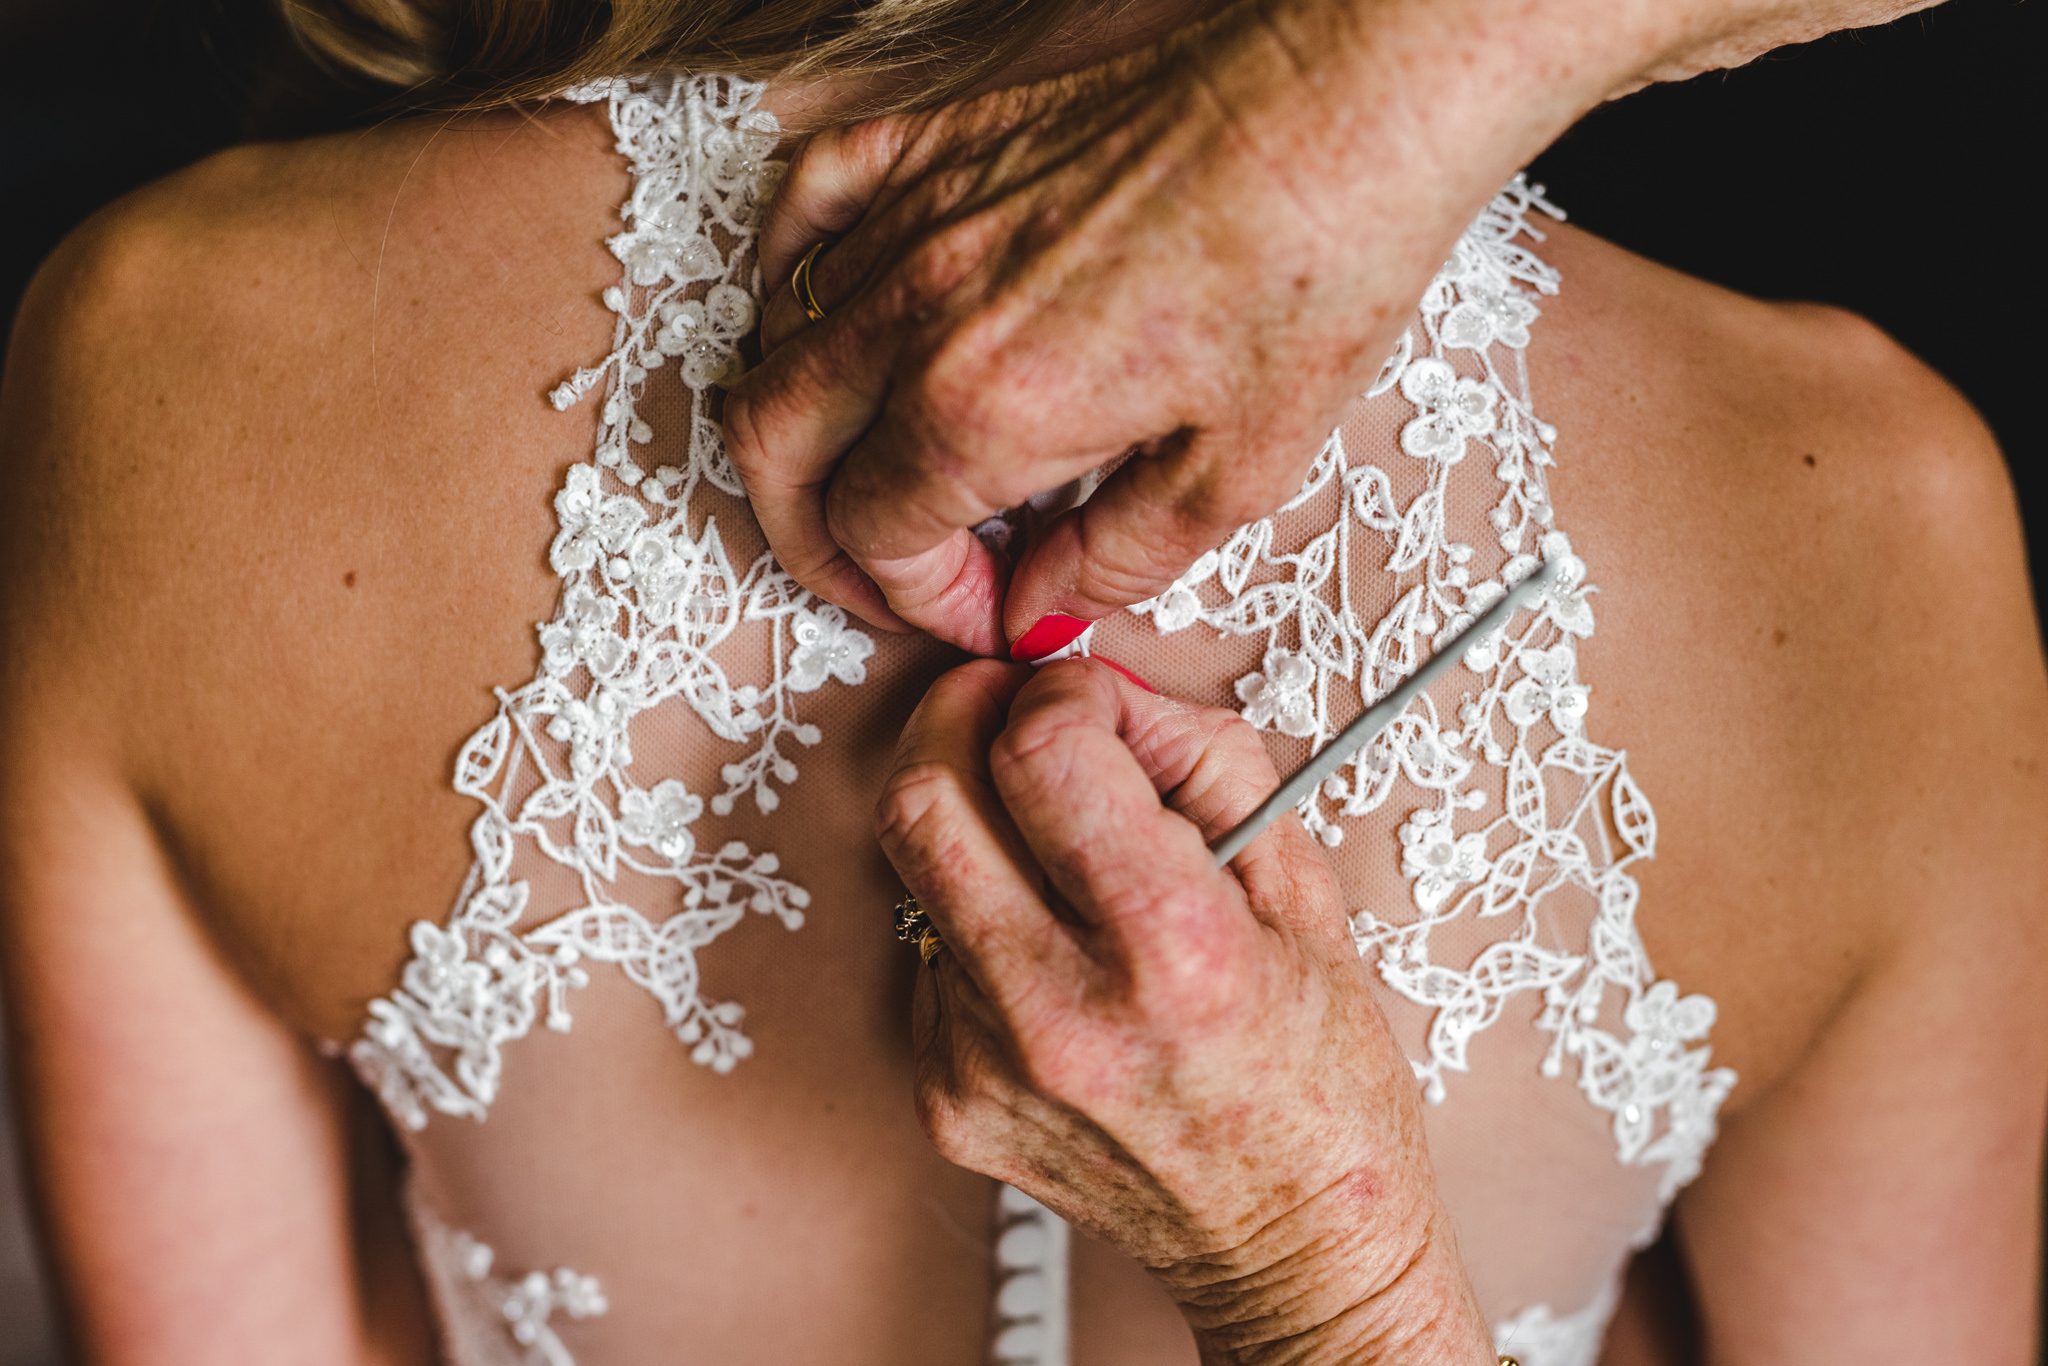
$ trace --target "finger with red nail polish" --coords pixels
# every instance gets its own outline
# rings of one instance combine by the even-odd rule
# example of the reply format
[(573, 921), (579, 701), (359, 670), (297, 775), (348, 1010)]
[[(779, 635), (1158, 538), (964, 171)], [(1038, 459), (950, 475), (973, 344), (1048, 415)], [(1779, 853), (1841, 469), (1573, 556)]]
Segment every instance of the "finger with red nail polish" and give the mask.
[(1055, 612), (1042, 617), (1020, 636), (1011, 647), (1011, 655), (1014, 660), (1029, 662), (1040, 660), (1072, 644), (1092, 623), (1083, 619)]

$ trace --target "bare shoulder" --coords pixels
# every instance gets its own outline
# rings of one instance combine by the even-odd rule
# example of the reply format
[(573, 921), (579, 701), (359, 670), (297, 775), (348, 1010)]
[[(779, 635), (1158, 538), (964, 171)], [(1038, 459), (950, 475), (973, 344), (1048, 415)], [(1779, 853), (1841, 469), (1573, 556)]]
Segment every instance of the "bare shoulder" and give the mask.
[(1659, 856), (1644, 871), (1644, 931), (1661, 971), (1722, 1000), (1715, 1052), (1753, 1080), (1730, 1103), (1737, 1109), (1796, 1063), (1847, 999), (1891, 958), (1909, 952), (1960, 991), (1996, 957), (1999, 973), (2034, 973), (2047, 875), (2036, 848), (2048, 811), (2048, 694), (2015, 503), (1996, 441), (1960, 394), (1869, 322), (1838, 309), (1750, 300), (1567, 230), (1547, 245), (1566, 280), (1530, 360), (1539, 406), (1563, 425), (1556, 493), (1604, 591), (1584, 663), (1606, 722), (1633, 747), (1632, 766), (1660, 808)]
[(389, 967), (393, 927), (342, 912), (365, 895), (417, 906), (420, 893), (392, 882), (409, 863), (422, 881), (458, 882), (464, 813), (443, 782), (450, 749), (489, 706), (488, 681), (525, 677), (556, 585), (544, 559), (558, 474), (589, 451), (591, 412), (556, 413), (544, 398), (565, 373), (606, 351), (613, 321), (598, 297), (619, 271), (605, 247), (626, 183), (600, 111), (567, 107), (539, 114), (408, 121), (358, 133), (226, 152), (117, 201), (68, 237), (36, 277), (13, 328), (0, 395), (0, 733), (9, 793), (50, 791), (52, 770), (97, 766), (144, 806), (177, 865), (191, 870), (209, 912), (243, 917), (225, 938), (250, 947), (258, 981), (291, 973), (291, 920), (344, 926), (314, 960)]
[[(370, 512), (397, 497), (422, 498), (460, 483), (463, 462), (538, 443), (573, 450), (540, 397), (568, 366), (601, 349), (607, 318), (595, 294), (614, 273), (601, 241), (624, 181), (589, 110), (556, 116), (408, 120), (357, 133), (226, 151), (115, 201), (71, 234), (38, 272), (15, 323), (5, 362), (6, 481), (21, 561), (9, 583), (82, 629), (144, 633), (173, 601), (189, 625), (260, 560), (274, 570), (307, 572), (324, 535), (372, 536)], [(263, 594), (236, 593), (245, 611)]]

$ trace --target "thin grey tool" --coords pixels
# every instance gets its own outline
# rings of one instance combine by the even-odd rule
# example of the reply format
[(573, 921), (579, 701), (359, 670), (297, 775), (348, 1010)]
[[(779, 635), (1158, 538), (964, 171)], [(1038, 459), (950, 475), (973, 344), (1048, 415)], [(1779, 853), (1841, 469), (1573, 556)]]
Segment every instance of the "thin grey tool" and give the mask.
[(1458, 661), (1474, 642), (1504, 625), (1516, 610), (1551, 583), (1555, 570), (1546, 560), (1449, 641), (1382, 699), (1361, 714), (1239, 824), (1211, 847), (1217, 866), (1224, 867), (1273, 821), (1298, 805), (1300, 801), (1366, 745), (1407, 708), (1412, 699)]

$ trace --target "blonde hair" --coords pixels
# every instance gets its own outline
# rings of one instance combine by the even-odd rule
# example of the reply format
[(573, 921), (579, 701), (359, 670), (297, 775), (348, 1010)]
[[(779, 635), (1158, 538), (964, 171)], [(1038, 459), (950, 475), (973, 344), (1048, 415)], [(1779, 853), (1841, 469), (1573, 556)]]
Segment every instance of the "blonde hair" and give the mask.
[(1086, 0), (281, 0), (284, 17), (301, 45), (328, 65), (400, 90), (399, 102), (416, 107), (482, 108), (537, 99), (595, 78), (661, 71), (723, 71), (757, 79), (849, 74), (913, 76), (868, 112), (939, 102), (979, 82), (1061, 28)]

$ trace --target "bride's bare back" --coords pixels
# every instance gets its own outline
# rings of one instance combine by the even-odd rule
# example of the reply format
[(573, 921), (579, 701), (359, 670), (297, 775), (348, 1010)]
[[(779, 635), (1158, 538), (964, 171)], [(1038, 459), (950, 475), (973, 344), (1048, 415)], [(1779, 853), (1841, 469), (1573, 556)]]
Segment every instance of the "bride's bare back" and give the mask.
[[(778, 589), (741, 502), (716, 488), (668, 484), (607, 524), (606, 500), (633, 492), (601, 463), (610, 374), (564, 412), (545, 401), (565, 376), (615, 350), (618, 208), (633, 186), (601, 110), (564, 106), (231, 152), (127, 199), (76, 234), (37, 280), (7, 367), (4, 846), (7, 990), (58, 1264), (89, 1347), (168, 1359), (403, 1357), (423, 1342), (388, 1256), (392, 1192), (366, 1177), (338, 1049), (383, 1090), (411, 1152), (413, 1217), (462, 1360), (559, 1350), (581, 1361), (972, 1362), (984, 1353), (991, 1311), (992, 1191), (929, 1152), (909, 1106), (906, 1007), (914, 960), (886, 932), (896, 884), (869, 837), (872, 802), (900, 721), (949, 654), (808, 608), (760, 617), (705, 653), (753, 700), (682, 683), (630, 728), (635, 797), (586, 818), (573, 795), (516, 836), (477, 821), (494, 800), (518, 818), (542, 786), (504, 761), (574, 765), (610, 652), (652, 642), (561, 595), (613, 571), (649, 601), (632, 533), (671, 514), (698, 539), (711, 519), (739, 601), (770, 605)], [(1600, 591), (1557, 602), (1527, 661), (1496, 660), (1500, 783), (1433, 833), (1422, 800), (1333, 793), (1323, 811), (1390, 1012), (1434, 1088), (1432, 1149), (1482, 1301), (1529, 1366), (1573, 1360), (1613, 1270), (1720, 1122), (1721, 1137), (1677, 1208), (1716, 1350), (1749, 1361), (1877, 1312), (1927, 1359), (2020, 1360), (2027, 1284), (2047, 1043), (2038, 1022), (2045, 697), (2015, 522), (1997, 453), (1961, 400), (1865, 325), (1832, 311), (1745, 301), (1625, 255), (1516, 202), (1545, 236), (1504, 235), (1562, 275), (1561, 293), (1519, 283), (1540, 320), (1500, 303), (1487, 346), (1456, 347), (1419, 321), (1405, 370), (1346, 420), (1328, 487), (1154, 612), (1104, 623), (1092, 646), (1170, 692), (1247, 710), (1287, 757), (1345, 718), (1303, 637), (1276, 643), (1251, 600), (1343, 516), (1358, 540), (1327, 549), (1334, 653), (1398, 668), (1381, 626), (1457, 538), (1485, 537), (1499, 488), (1536, 489)], [(1540, 912), (1502, 837), (1462, 841), (1504, 813), (1522, 734), (1564, 740), (1584, 713), (1582, 765), (1616, 839)], [(1076, 1362), (1186, 1362), (1187, 1335), (1137, 1270), (1084, 1247), (1073, 1268)], [(1534, 983), (1483, 977), (1475, 955), (1524, 925), (1565, 988), (1604, 973), (1613, 994), (1577, 1025)], [(1433, 960), (1464, 977), (1432, 1005), (1399, 931), (1472, 896), (1501, 914), (1440, 927)], [(645, 397), (649, 467), (698, 460), (685, 383)], [(586, 821), (614, 820), (604, 900), (535, 831), (582, 847)], [(470, 894), (518, 885), (511, 940), (495, 940)], [(1557, 468), (1498, 474), (1516, 422)], [(453, 1023), (456, 982), (522, 1019)], [(1449, 480), (1436, 533), (1407, 525), (1430, 480)], [(1428, 1031), (1475, 1001), (1468, 1058)], [(783, 717), (782, 759), (734, 778)], [(533, 931), (601, 905), (631, 909), (547, 935)], [(569, 679), (562, 696), (510, 697), (537, 677)], [(708, 715), (769, 717), (721, 736)], [(1469, 580), (1507, 568), (1496, 541)], [(1596, 921), (1642, 944), (1592, 944)], [(737, 908), (680, 931), (683, 910)], [(696, 355), (676, 331), (670, 377)], [(1554, 840), (1543, 869), (1578, 868)]]

